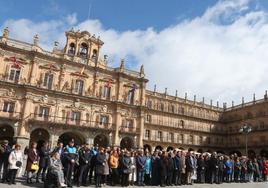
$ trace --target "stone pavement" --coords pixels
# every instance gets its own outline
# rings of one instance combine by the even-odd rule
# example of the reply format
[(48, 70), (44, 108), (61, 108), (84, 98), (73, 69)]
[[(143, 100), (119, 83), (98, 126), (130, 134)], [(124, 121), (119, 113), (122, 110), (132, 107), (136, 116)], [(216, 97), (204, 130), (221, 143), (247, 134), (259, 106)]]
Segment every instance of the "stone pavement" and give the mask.
[[(265, 182), (261, 183), (224, 183), (220, 185), (214, 184), (199, 184), (180, 186), (175, 186), (165, 187), (168, 188), (176, 188), (174, 187), (182, 188), (268, 188), (268, 182)], [(43, 184), (42, 183), (36, 184), (34, 183), (30, 185), (26, 184), (24, 180), (18, 180), (16, 185), (0, 184), (0, 188), (43, 188)], [(129, 186), (129, 188), (135, 188), (138, 186)], [(145, 186), (148, 188), (155, 187), (153, 186)], [(87, 187), (96, 187), (92, 185)], [(111, 187), (109, 186), (105, 186), (105, 188)], [(81, 188), (83, 188), (82, 185)], [(75, 188), (75, 186), (73, 187)], [(118, 187), (120, 187), (119, 185)], [(158, 187), (160, 188), (160, 186)]]

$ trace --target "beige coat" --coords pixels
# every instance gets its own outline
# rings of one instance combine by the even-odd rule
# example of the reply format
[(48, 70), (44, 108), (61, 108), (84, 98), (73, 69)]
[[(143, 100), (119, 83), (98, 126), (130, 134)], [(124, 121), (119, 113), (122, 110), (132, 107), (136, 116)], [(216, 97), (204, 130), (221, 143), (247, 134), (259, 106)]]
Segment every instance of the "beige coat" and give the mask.
[(9, 157), (8, 162), (9, 160), (9, 169), (18, 169), (20, 168), (16, 166), (16, 162), (19, 161), (22, 163), (23, 163), (23, 155), (21, 151), (20, 150), (18, 151), (14, 150), (10, 153)]

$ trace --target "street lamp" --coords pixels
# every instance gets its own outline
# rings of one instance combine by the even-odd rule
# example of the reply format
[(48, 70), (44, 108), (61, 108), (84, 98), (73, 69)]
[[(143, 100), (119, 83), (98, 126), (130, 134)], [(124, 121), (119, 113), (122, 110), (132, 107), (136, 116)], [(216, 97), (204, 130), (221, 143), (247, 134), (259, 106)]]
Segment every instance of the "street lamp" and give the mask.
[(240, 133), (245, 134), (245, 147), (246, 155), (248, 155), (248, 135), (252, 130), (252, 126), (251, 128), (250, 124), (245, 123), (240, 129), (239, 131)]

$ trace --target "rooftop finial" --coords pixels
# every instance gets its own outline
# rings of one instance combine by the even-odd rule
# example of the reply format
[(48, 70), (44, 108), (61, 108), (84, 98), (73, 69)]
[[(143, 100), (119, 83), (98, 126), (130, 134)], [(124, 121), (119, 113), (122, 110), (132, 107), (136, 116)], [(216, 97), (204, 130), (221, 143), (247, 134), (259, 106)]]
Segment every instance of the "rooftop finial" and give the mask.
[(38, 46), (39, 39), (38, 34), (35, 34), (34, 37), (34, 44), (33, 42), (34, 46)]
[(217, 108), (219, 108), (219, 101), (217, 101)]
[(256, 97), (254, 92), (253, 97), (253, 102), (257, 101), (256, 100)]
[(267, 90), (265, 90), (264, 100), (265, 99), (267, 99)]
[(213, 104), (213, 100), (211, 98), (210, 103), (211, 108)]
[(187, 92), (185, 92), (185, 101), (187, 101)]
[(242, 107), (244, 104), (244, 97), (242, 97)]
[(4, 38), (8, 38), (9, 36), (9, 28), (7, 27), (5, 27), (3, 31), (3, 36)]
[(194, 95), (194, 103), (196, 103), (196, 95)]
[(154, 93), (156, 93), (156, 83), (154, 86)]
[(125, 68), (125, 63), (124, 59), (121, 59), (120, 70), (120, 72), (123, 72)]
[(234, 107), (234, 101), (232, 101), (232, 107)]
[(202, 98), (202, 104), (206, 103), (205, 102), (205, 98), (203, 96)]
[(144, 71), (144, 65), (141, 65), (140, 70), (140, 76), (143, 77), (145, 76)]
[(165, 95), (167, 95), (167, 88), (165, 88)]
[(175, 95), (175, 97), (178, 97), (178, 90), (176, 90)]

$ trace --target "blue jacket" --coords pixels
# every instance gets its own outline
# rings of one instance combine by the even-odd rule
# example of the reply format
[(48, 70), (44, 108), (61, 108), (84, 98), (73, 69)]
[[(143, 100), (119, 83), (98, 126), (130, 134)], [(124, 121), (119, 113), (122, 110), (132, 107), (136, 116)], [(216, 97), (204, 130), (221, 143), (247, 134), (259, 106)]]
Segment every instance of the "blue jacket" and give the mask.
[(151, 174), (151, 158), (150, 157), (146, 157), (145, 170), (145, 174)]

